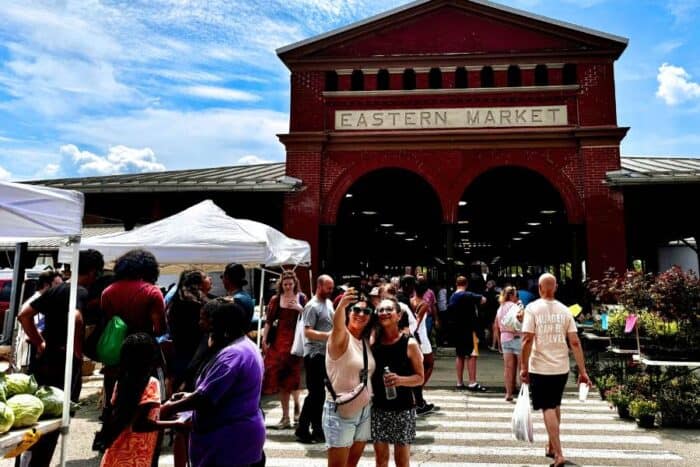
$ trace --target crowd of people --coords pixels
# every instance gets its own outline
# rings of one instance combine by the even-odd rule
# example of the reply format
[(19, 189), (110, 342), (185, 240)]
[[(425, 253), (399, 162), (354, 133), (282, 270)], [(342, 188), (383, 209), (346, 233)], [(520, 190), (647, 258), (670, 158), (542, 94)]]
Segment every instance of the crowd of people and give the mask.
[[(83, 355), (94, 357), (101, 332), (117, 316), (128, 329), (117, 364), (104, 364), (104, 408), (101, 415), (102, 429), (97, 433), (92, 447), (104, 453), (101, 466), (148, 465), (157, 457), (165, 429), (172, 433), (175, 466), (265, 465), (264, 445), (267, 429), (291, 429), (300, 443), (324, 443), (328, 449), (328, 466), (356, 466), (368, 441), (373, 444), (377, 466), (388, 466), (392, 444), (396, 466), (409, 466), (410, 448), (416, 438), (416, 418), (440, 409), (423, 397), (434, 367), (434, 347), (451, 343), (455, 346), (456, 389), (478, 392), (489, 390), (477, 381), (477, 357), (486, 343), (504, 355), (505, 400), (513, 401), (519, 375), (523, 382), (531, 381), (535, 409), (543, 408), (546, 422), (556, 422), (568, 366), (542, 357), (542, 352), (554, 343), (557, 357), (568, 351), (559, 344), (570, 335), (572, 322), (557, 307), (553, 311), (509, 283), (500, 289), (491, 278), (475, 288), (466, 277), (458, 275), (452, 295), (442, 283), (432, 288), (424, 274), (387, 278), (375, 276), (338, 288), (330, 275), (319, 275), (312, 298), (302, 294), (295, 272), (283, 271), (277, 281), (274, 295), (268, 300), (260, 350), (249, 336), (255, 303), (243, 287), (247, 285), (245, 267), (234, 263), (227, 265), (221, 277), (227, 294), (214, 298), (211, 278), (198, 268), (183, 271), (176, 285), (166, 292), (156, 286), (160, 268), (156, 258), (146, 250), (129, 251), (115, 261), (112, 279), (105, 281), (103, 256), (95, 250), (82, 251), (75, 279), (78, 283), (72, 400), (78, 402), (81, 385), (80, 371)], [(40, 278), (41, 288), (23, 306), (18, 319), (31, 347), (28, 362), (39, 383), (63, 388), (69, 286), (56, 273), (46, 273)], [(30, 466), (49, 466), (59, 432), (46, 435), (31, 449)], [(278, 423), (266, 427), (261, 406), (262, 397), (278, 397), (283, 413)], [(549, 337), (539, 342), (540, 315), (552, 314), (545, 320), (565, 327), (564, 339)], [(563, 458), (557, 432), (547, 424), (550, 440), (546, 452), (560, 462)], [(543, 300), (554, 300), (550, 279), (539, 285)], [(308, 394), (301, 405), (302, 372)], [(581, 359), (579, 372), (588, 383)]]

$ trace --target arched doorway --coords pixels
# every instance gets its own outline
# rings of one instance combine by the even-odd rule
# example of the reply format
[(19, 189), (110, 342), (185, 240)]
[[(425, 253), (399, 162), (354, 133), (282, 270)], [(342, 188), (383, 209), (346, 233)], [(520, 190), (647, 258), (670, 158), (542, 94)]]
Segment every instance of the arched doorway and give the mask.
[(324, 226), (321, 237), (322, 267), (327, 271), (343, 275), (379, 273), (386, 276), (404, 273), (406, 267), (424, 266), (433, 267), (444, 259), (445, 246), (441, 204), (430, 184), (418, 175), (405, 169), (385, 168), (368, 173), (357, 180), (344, 195), (339, 205), (335, 226)]
[(498, 167), (478, 176), (466, 189), (459, 203), (458, 223), (455, 227), (454, 254), (456, 265), (473, 275), (478, 275), (487, 266), (492, 277), (505, 281), (525, 283), (530, 279), (530, 284), (541, 272), (550, 272), (556, 275), (564, 287), (576, 284), (581, 279), (580, 266), (584, 254), (581, 227), (569, 224), (567, 211), (560, 194), (545, 177), (534, 171), (519, 167)]

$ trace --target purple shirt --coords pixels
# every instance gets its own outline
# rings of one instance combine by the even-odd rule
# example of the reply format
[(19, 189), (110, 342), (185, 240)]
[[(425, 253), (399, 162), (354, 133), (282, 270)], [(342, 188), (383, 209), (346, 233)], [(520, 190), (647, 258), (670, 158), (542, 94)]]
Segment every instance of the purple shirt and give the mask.
[(261, 459), (265, 435), (264, 421), (260, 407), (260, 398), (263, 374), (263, 361), (257, 348), (245, 335), (219, 352), (211, 364), (206, 367), (198, 379), (196, 385), (196, 390), (210, 402), (210, 409), (196, 410), (193, 415), (193, 430), (190, 437), (190, 459), (193, 467), (233, 465), (245, 465), (257, 462)]

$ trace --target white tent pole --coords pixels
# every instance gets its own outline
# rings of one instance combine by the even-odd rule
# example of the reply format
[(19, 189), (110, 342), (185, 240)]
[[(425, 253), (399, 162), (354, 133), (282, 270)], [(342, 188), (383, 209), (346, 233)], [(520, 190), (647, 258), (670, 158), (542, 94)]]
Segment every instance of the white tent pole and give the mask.
[(261, 269), (260, 289), (259, 300), (259, 309), (257, 331), (257, 344), (259, 348), (261, 344), (261, 332), (263, 311), (264, 307), (263, 298), (265, 279), (265, 269)]
[(66, 345), (66, 355), (64, 379), (64, 396), (62, 417), (60, 466), (65, 467), (67, 440), (69, 433), (72, 378), (75, 330), (75, 322), (77, 303), (77, 299), (80, 238), (72, 239), (72, 251), (71, 274)]
[(309, 275), (309, 281), (310, 293), (309, 297), (313, 297), (314, 296), (313, 287), (312, 274), (312, 270), (310, 266), (308, 271)]

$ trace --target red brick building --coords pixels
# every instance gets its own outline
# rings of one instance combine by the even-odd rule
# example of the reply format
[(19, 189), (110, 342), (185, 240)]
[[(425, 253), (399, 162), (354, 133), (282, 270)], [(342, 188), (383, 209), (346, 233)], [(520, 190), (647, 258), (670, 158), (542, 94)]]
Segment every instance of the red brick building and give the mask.
[(625, 39), (480, 0), (421, 0), (338, 30), (279, 49), (278, 55), (291, 71), (290, 133), (278, 136), (286, 148), (286, 175), (302, 180), (306, 189), (284, 195), (284, 233), (312, 242), (314, 263), (319, 269), (352, 270), (357, 263), (368, 272), (388, 262), (415, 264), (484, 261), (490, 264), (569, 264), (573, 278), (579, 277), (582, 260), (590, 276), (600, 276), (609, 266), (623, 271), (627, 265), (623, 196), (606, 182), (606, 173), (620, 169), (620, 143), (628, 128), (617, 126), (614, 63), (628, 45)]

